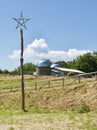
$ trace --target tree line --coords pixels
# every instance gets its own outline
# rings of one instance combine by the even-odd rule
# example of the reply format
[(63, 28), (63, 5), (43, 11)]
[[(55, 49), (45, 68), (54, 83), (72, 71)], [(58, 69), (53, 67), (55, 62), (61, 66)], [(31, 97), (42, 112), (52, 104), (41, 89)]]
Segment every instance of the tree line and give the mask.
[(64, 62), (66, 61), (60, 61), (56, 62), (58, 65), (59, 63), (61, 67), (69, 68), (76, 69), (80, 70), (87, 73), (89, 72), (93, 72), (97, 71), (97, 52), (92, 52), (94, 53), (87, 53), (77, 57), (77, 58), (72, 61)]
[[(32, 72), (35, 72), (36, 70), (36, 65), (35, 65), (32, 63), (25, 63), (23, 67), (24, 74), (28, 75), (29, 73), (29, 75), (34, 73)], [(16, 75), (20, 75), (21, 70), (20, 66), (11, 71), (5, 70), (1, 70), (0, 68), (0, 74), (7, 74)]]
[[(54, 63), (61, 65), (60, 66), (62, 67), (76, 69), (80, 70), (84, 72), (93, 72), (97, 71), (97, 52), (89, 53), (91, 52), (87, 53), (77, 57), (77, 58), (71, 61), (66, 61), (68, 62), (64, 61), (58, 61)], [(24, 74), (32, 74), (36, 71), (36, 67), (37, 67), (35, 64), (31, 63), (26, 63), (26, 65), (25, 63), (23, 67), (24, 69)], [(16, 75), (20, 74), (20, 67), (18, 67), (12, 71), (5, 70), (1, 70), (0, 68), (0, 74), (9, 74)]]

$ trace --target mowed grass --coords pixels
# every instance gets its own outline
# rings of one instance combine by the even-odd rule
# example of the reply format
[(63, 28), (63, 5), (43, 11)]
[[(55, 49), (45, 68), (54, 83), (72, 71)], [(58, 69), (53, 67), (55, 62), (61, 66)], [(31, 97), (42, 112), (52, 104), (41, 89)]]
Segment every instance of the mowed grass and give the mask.
[(51, 111), (47, 112), (42, 110), (30, 110), (30, 111), (25, 113), (18, 111), (10, 111), (6, 110), (8, 111), (2, 111), (6, 114), (1, 114), (0, 119), (0, 130), (12, 130), (10, 129), (17, 130), (68, 130), (72, 129), (77, 130), (96, 130), (97, 128), (97, 113), (93, 112), (86, 113), (82, 114), (76, 113), (78, 112), (68, 111)]
[[(15, 76), (1, 75), (0, 80), (0, 92), (0, 130), (97, 130), (97, 86), (96, 82), (94, 78), (88, 79), (83, 79), (81, 83), (78, 82), (78, 80), (72, 79), (65, 79), (64, 82), (64, 87), (62, 80), (54, 81), (50, 82), (50, 86), (49, 88), (48, 82), (49, 80), (59, 78), (57, 77), (48, 77), (44, 76), (38, 77), (29, 76), (25, 76), (25, 107), (27, 111), (23, 112), (21, 109), (21, 102), (22, 104), (21, 96), (21, 87), (20, 76)], [(37, 82), (37, 89), (35, 89), (35, 82)], [(11, 89), (6, 88), (8, 87), (11, 88), (9, 86), (12, 86)]]

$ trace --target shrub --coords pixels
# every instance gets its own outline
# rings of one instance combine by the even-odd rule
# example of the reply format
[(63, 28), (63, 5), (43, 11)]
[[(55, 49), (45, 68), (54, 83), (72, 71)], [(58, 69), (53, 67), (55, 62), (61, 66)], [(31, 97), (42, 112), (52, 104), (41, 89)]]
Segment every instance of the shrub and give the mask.
[(74, 76), (74, 73), (72, 72), (68, 72), (68, 74), (66, 75), (70, 76)]
[(90, 111), (89, 105), (88, 107), (85, 103), (83, 104), (78, 108), (78, 112), (81, 113), (86, 113)]

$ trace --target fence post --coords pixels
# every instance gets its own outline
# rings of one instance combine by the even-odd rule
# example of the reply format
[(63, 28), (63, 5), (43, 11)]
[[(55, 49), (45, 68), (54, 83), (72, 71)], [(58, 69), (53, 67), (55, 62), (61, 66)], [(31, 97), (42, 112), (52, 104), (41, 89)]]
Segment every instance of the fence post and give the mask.
[(81, 81), (81, 77), (79, 75), (79, 84)]
[(37, 90), (37, 83), (35, 81), (35, 90)]
[(50, 88), (50, 79), (48, 82), (48, 88)]
[(64, 77), (62, 80), (63, 81), (62, 84), (63, 89), (64, 87)]

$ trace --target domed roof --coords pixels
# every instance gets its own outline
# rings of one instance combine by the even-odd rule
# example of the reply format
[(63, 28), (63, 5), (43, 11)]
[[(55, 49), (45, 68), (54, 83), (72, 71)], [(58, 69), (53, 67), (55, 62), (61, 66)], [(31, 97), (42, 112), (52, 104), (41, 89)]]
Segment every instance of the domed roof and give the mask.
[(38, 64), (38, 67), (50, 67), (51, 64), (49, 60), (45, 59), (41, 60), (40, 60)]
[(51, 68), (57, 67), (60, 67), (60, 65), (58, 64), (53, 64), (52, 63)]

